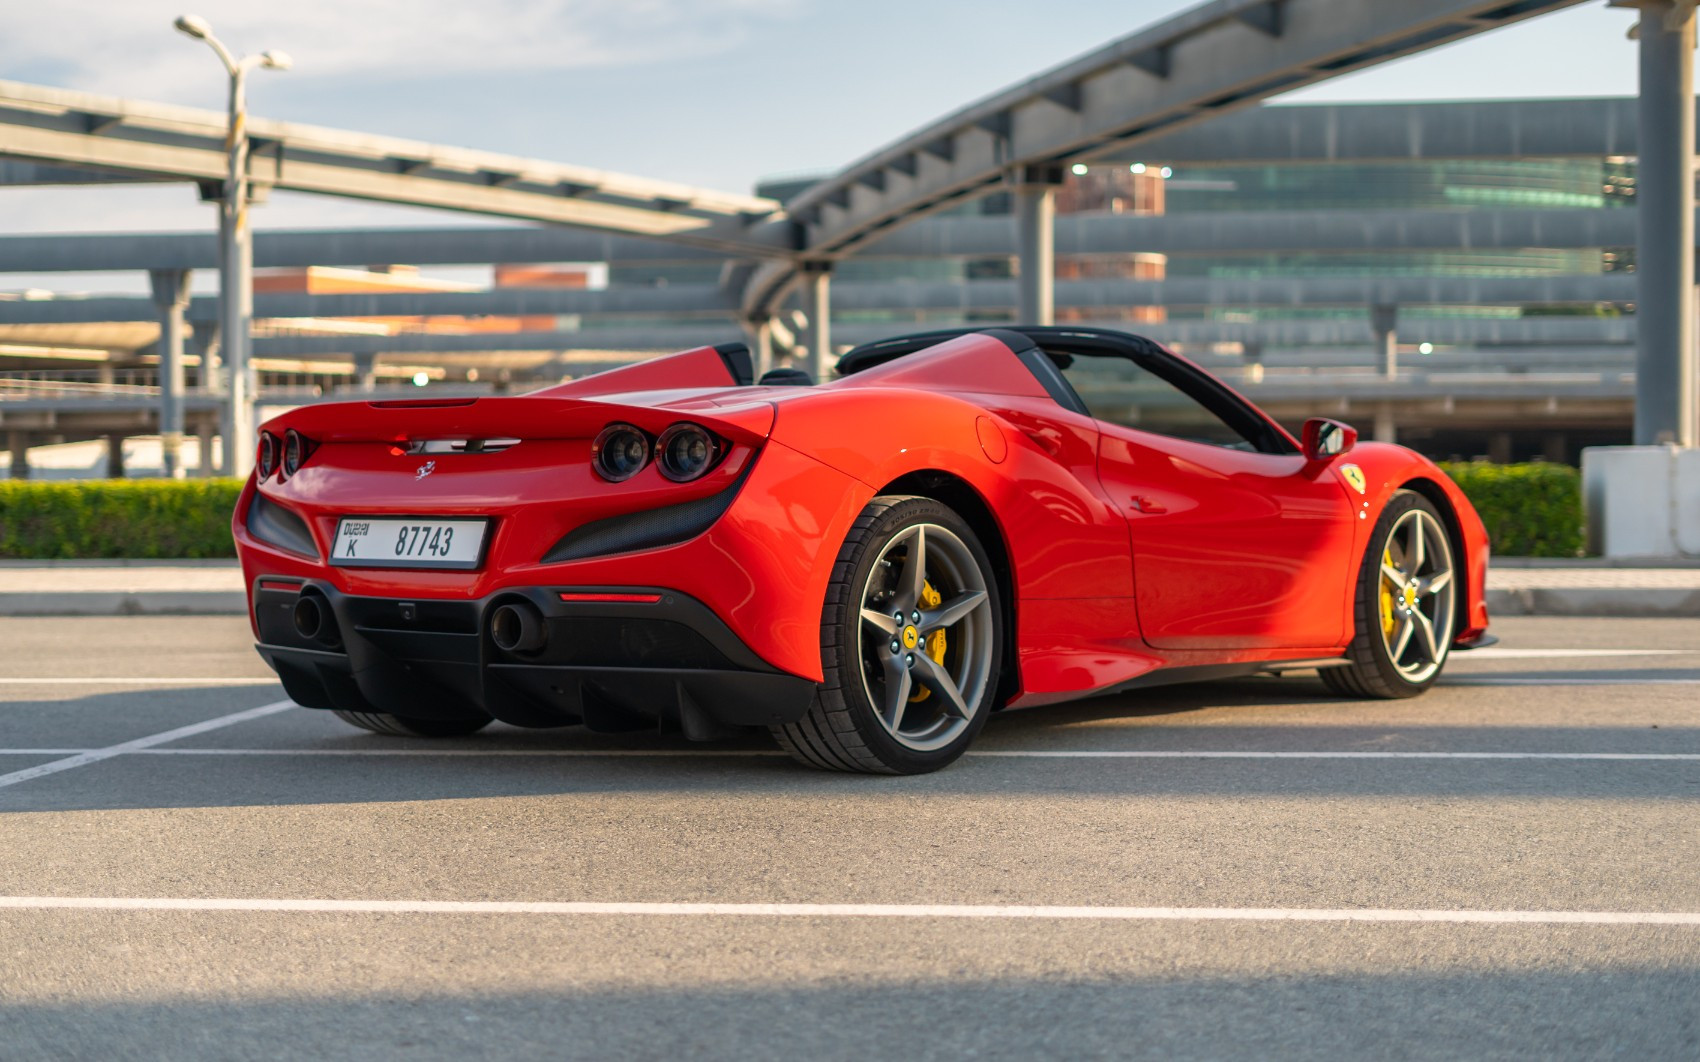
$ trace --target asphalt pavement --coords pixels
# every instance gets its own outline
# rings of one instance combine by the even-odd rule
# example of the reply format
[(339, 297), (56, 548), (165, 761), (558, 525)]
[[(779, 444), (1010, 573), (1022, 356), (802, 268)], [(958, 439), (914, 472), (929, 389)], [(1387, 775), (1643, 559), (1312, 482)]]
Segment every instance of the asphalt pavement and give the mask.
[(1502, 646), (1455, 657), (1440, 687), (1411, 702), (1357, 702), (1329, 697), (1312, 673), (1163, 689), (995, 717), (971, 756), (938, 775), (898, 779), (823, 775), (791, 764), (761, 734), (699, 747), (671, 735), (492, 729), (445, 743), (382, 738), (286, 703), (233, 617), (0, 618), (0, 1059), (581, 1058), (1697, 1058), (1700, 1042), (1700, 619), (1506, 618), (1495, 624)]

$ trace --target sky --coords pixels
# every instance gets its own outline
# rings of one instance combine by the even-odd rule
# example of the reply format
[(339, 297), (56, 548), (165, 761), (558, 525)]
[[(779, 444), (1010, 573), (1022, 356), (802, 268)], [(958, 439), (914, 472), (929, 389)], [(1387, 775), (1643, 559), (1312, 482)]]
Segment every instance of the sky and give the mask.
[[(509, 153), (744, 193), (765, 176), (835, 169), (946, 112), (1193, 5), (1195, 0), (1066, 0), (1050, 3), (947, 0), (216, 0), (0, 0), (0, 79), (222, 110), (226, 80), (210, 49), (171, 30), (172, 19), (186, 10), (204, 16), (239, 55), (280, 48), (295, 59), (291, 72), (256, 71), (249, 83), (253, 115)], [(1592, 2), (1287, 95), (1282, 102), (1625, 95), (1635, 91), (1635, 47), (1625, 36), (1636, 15)], [(0, 189), (0, 233), (210, 229), (214, 215), (186, 185), (130, 188)], [(492, 223), (490, 219), (280, 193), (254, 215), (258, 228)]]

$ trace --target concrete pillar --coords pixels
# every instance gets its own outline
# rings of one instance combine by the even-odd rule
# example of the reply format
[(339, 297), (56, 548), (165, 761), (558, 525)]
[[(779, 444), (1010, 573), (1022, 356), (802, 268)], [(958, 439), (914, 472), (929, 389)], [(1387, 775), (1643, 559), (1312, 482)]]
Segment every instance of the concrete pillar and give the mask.
[(1054, 241), (1055, 190), (1063, 181), (1062, 166), (1025, 166), (1016, 178), (1013, 196), (1017, 223), (1018, 279), (1018, 324), (1049, 326), (1054, 323), (1054, 284), (1055, 266)]
[(1390, 402), (1380, 402), (1376, 407), (1373, 429), (1373, 441), (1387, 443), (1397, 443), (1397, 425), (1394, 414), (1394, 404)]
[(31, 472), (28, 460), (29, 434), (14, 430), (7, 433), (7, 442), (10, 455), (10, 477), (15, 480), (25, 480), (30, 478)]
[(116, 382), (115, 366), (108, 360), (99, 363), (96, 370), (98, 383), (104, 386), (113, 386)]
[(1699, 402), (1700, 372), (1697, 368), (1693, 296), (1695, 110), (1693, 68), (1695, 16), (1691, 1), (1645, 0), (1640, 5), (1637, 190), (1637, 373), (1634, 441), (1636, 445), (1674, 444), (1684, 447), (1700, 446)]
[[(252, 318), (252, 241), (247, 222), (247, 203), (237, 209), (234, 202), (224, 202), (220, 212), (220, 295), (221, 343), (226, 401), (226, 428), (222, 472), (244, 478), (251, 471), (255, 457), (255, 373), (249, 356)], [(235, 200), (243, 197), (231, 191), (226, 183), (226, 199)]]
[(834, 362), (832, 353), (830, 333), (830, 281), (832, 266), (831, 262), (808, 262), (803, 264), (803, 278), (809, 327), (808, 334), (809, 358), (807, 368), (817, 383), (826, 382)]
[(200, 360), (200, 366), (197, 377), (197, 386), (201, 391), (211, 394), (223, 394), (223, 383), (221, 367), (221, 325), (216, 321), (195, 321), (191, 327), (195, 350)]
[(1397, 349), (1397, 305), (1374, 305), (1371, 309), (1371, 324), (1376, 336), (1379, 370), (1385, 379), (1396, 379), (1398, 372)]
[(773, 368), (773, 324), (771, 318), (761, 318), (747, 323), (746, 327), (751, 340), (752, 361), (755, 378), (758, 382), (764, 374)]
[(1490, 461), (1497, 464), (1507, 464), (1511, 462), (1513, 441), (1510, 432), (1504, 431), (1490, 433), (1488, 441), (1488, 451), (1487, 455)]
[(216, 422), (211, 418), (204, 418), (200, 423), (198, 430), (198, 438), (200, 451), (199, 460), (199, 474), (204, 478), (212, 478), (216, 473), (218, 467), (214, 460), (214, 442), (216, 431)]
[(126, 473), (125, 468), (123, 446), (126, 438), (122, 434), (114, 433), (106, 436), (107, 452), (107, 467), (106, 474), (107, 478), (118, 479), (125, 478)]
[(184, 352), (185, 328), (184, 314), (188, 304), (190, 271), (178, 270), (150, 270), (150, 280), (154, 302), (159, 314), (160, 336), (158, 343), (160, 399), (159, 423), (162, 452), (162, 475), (167, 478), (183, 478), (184, 472), (180, 457), (184, 425), (183, 397), (185, 388)]
[(355, 388), (362, 392), (373, 392), (376, 388), (376, 369), (377, 355), (373, 353), (358, 353), (353, 356), (354, 366), (354, 380)]
[(1543, 439), (1542, 454), (1546, 461), (1554, 463), (1566, 463), (1568, 459), (1568, 437), (1563, 431), (1553, 431), (1546, 433)]

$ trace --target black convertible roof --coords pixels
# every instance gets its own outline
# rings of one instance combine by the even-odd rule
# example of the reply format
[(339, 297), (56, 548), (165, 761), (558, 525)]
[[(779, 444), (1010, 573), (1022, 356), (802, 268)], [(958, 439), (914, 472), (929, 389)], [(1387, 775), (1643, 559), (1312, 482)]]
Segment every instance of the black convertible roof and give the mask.
[(1131, 346), (1141, 354), (1166, 354), (1158, 344), (1142, 336), (1106, 329), (1059, 326), (1006, 326), (984, 327), (965, 326), (899, 336), (857, 346), (839, 358), (836, 371), (839, 376), (847, 376), (964, 335), (981, 334), (997, 338), (1016, 353), (1046, 345), (1046, 341), (1114, 345), (1125, 351)]

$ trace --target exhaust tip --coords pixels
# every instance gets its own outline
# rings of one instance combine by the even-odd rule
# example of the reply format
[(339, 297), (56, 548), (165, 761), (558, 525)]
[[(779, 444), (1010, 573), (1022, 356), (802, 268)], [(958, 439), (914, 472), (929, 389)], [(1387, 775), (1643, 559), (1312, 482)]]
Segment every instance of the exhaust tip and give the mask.
[(547, 633), (542, 614), (533, 606), (523, 602), (504, 604), (496, 608), (492, 614), (490, 624), (491, 638), (497, 648), (504, 652), (513, 653), (533, 652), (544, 647), (547, 639)]
[(325, 628), (324, 609), (314, 597), (303, 595), (297, 601), (294, 607), (292, 616), (295, 629), (298, 634), (307, 640), (318, 640)]

